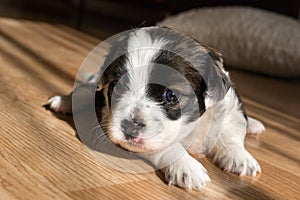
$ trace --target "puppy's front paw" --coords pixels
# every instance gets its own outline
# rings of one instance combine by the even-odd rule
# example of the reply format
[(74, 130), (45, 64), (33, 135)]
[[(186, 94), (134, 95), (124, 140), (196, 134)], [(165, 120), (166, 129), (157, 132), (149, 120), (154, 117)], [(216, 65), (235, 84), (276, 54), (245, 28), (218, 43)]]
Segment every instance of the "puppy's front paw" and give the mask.
[(182, 188), (187, 189), (191, 189), (198, 190), (206, 185), (206, 182), (210, 182), (210, 179), (205, 168), (196, 160), (190, 156), (191, 155), (186, 154), (173, 163), (169, 165), (169, 166), (162, 169), (162, 172), (164, 172), (166, 181), (167, 181), (169, 185), (176, 185)]
[(256, 160), (250, 153), (243, 148), (239, 147), (232, 147), (232, 148), (219, 151), (214, 157), (214, 162), (216, 162), (219, 166), (223, 170), (243, 176), (243, 175), (256, 176), (257, 172), (261, 173), (261, 168), (257, 161)]
[(45, 107), (57, 113), (68, 114), (72, 113), (72, 107), (71, 96), (54, 96), (50, 98), (49, 97), (48, 103)]

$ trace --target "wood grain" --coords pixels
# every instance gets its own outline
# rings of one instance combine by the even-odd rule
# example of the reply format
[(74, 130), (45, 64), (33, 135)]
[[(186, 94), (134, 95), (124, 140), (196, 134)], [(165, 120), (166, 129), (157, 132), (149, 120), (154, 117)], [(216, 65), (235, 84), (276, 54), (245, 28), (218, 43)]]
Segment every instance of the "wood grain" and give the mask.
[(238, 176), (224, 173), (206, 158), (200, 160), (207, 169), (212, 180), (207, 187), (200, 191), (185, 191), (179, 188), (165, 184), (159, 171), (142, 174), (133, 174), (120, 172), (105, 166), (94, 159), (75, 135), (71, 118), (53, 114), (41, 107), (52, 94), (66, 94), (71, 91), (77, 70), (86, 55), (101, 41), (87, 35), (61, 25), (0, 18), (0, 113), (0, 199), (135, 199), (299, 199), (300, 195), (300, 121), (299, 106), (300, 96), (298, 92), (300, 88), (299, 81), (278, 80), (271, 78), (236, 71), (232, 71), (232, 76), (246, 104), (247, 113), (265, 122), (267, 129), (266, 133), (258, 137), (246, 137), (246, 146), (261, 164), (263, 173), (254, 178)]

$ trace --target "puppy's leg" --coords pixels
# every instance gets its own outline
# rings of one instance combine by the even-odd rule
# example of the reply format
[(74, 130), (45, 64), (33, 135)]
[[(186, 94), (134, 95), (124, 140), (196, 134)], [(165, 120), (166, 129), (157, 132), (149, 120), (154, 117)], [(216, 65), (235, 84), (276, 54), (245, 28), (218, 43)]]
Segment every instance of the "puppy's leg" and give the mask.
[[(70, 95), (62, 96), (55, 96), (51, 97), (48, 101), (48, 104), (44, 107), (48, 108), (53, 111), (59, 113), (67, 114), (71, 114), (74, 109), (76, 110), (74, 111), (79, 111), (89, 104), (94, 103), (95, 96), (96, 90), (96, 86), (92, 84), (88, 83), (90, 84), (83, 84), (74, 89), (74, 90)], [(76, 105), (72, 108), (72, 103), (73, 103), (73, 107), (75, 103)], [(76, 102), (71, 102), (75, 99)]]
[(176, 144), (170, 147), (169, 147), (163, 151), (154, 154), (146, 157), (152, 164), (158, 167), (161, 166), (165, 166), (161, 170), (164, 174), (167, 183), (171, 185), (176, 185), (182, 188), (187, 189), (192, 189), (197, 190), (205, 186), (206, 182), (210, 182), (210, 179), (206, 170), (202, 165), (202, 164), (188, 154), (187, 152), (181, 144)]
[(263, 122), (261, 122), (256, 119), (249, 117), (248, 116), (248, 121), (247, 134), (260, 134), (265, 131), (265, 128), (263, 124), (261, 123)]
[(246, 134), (247, 128), (247, 122), (240, 111), (237, 111), (230, 113), (227, 120), (225, 122), (223, 129), (219, 138), (216, 144), (212, 150), (209, 154), (213, 159), (213, 161), (219, 165), (219, 167), (227, 171), (241, 175), (246, 175), (255, 176), (257, 172), (261, 172), (261, 168), (257, 161), (253, 158), (251, 154), (244, 148), (244, 139)]
[(58, 96), (54, 96), (50, 98), (49, 97), (48, 103), (44, 106), (47, 108), (55, 112), (65, 114), (70, 114), (72, 113), (72, 99), (77, 101), (73, 103), (76, 103), (76, 111), (81, 109), (88, 105), (95, 96), (95, 90), (98, 84), (99, 79), (99, 75), (97, 74), (92, 74), (86, 73), (82, 75), (83, 77), (81, 81), (80, 80), (81, 85), (80, 85), (74, 89), (70, 95)]
[(65, 96), (54, 96), (50, 98), (49, 99), (47, 105), (44, 106), (47, 108), (48, 108), (53, 111), (57, 113), (67, 114), (71, 114), (72, 112), (72, 97), (71, 95), (67, 95)]

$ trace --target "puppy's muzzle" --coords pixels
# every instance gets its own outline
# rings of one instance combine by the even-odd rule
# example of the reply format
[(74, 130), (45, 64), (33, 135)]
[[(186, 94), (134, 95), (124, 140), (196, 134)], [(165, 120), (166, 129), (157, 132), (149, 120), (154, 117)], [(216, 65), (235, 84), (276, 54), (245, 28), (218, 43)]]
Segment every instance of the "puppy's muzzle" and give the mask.
[(122, 120), (121, 125), (122, 131), (125, 135), (125, 138), (128, 140), (136, 138), (139, 134), (141, 130), (145, 127), (145, 125), (142, 119), (136, 118), (132, 118), (134, 119), (128, 120), (126, 119)]

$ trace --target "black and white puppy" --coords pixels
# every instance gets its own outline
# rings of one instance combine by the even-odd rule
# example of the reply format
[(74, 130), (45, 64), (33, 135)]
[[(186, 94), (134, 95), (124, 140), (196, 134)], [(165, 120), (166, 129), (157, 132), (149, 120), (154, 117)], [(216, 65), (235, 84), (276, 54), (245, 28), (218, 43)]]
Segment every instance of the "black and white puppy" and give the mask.
[[(189, 155), (186, 151), (201, 151), (207, 153), (219, 167), (227, 171), (241, 175), (255, 176), (257, 172), (261, 172), (260, 166), (257, 162), (244, 147), (244, 140), (246, 133), (260, 133), (265, 130), (262, 123), (252, 118), (246, 116), (240, 100), (233, 87), (227, 72), (224, 70), (221, 55), (212, 49), (202, 45), (191, 38), (167, 28), (153, 27), (135, 29), (127, 38), (123, 40), (110, 51), (107, 57), (111, 57), (121, 50), (125, 52), (120, 56), (116, 57), (108, 66), (100, 79), (94, 78), (89, 79), (84, 85), (98, 83), (96, 101), (101, 102), (99, 124), (105, 123), (105, 133), (113, 143), (129, 151), (142, 153), (155, 152), (154, 154), (144, 156), (155, 166), (163, 166), (161, 170), (164, 174), (167, 182), (180, 187), (190, 189), (200, 189), (210, 180), (204, 167), (195, 159)], [(55, 96), (49, 99), (49, 106), (53, 111), (65, 113), (72, 112), (71, 103), (71, 96)], [(76, 94), (80, 93), (80, 86), (72, 92)], [(173, 162), (167, 163), (168, 158), (176, 158)], [(160, 164), (166, 162), (166, 166)]]

